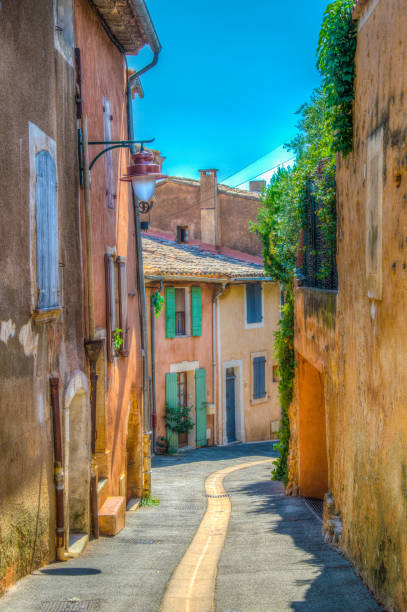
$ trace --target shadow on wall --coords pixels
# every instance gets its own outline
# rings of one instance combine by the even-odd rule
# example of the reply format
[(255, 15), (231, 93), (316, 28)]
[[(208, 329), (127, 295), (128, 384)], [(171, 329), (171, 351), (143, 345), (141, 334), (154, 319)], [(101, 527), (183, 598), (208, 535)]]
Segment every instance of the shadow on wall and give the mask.
[[(282, 483), (265, 480), (243, 486), (227, 486), (229, 494), (244, 495), (254, 499), (256, 506), (252, 505), (249, 514), (265, 514), (270, 516), (269, 531), (277, 535), (287, 536), (288, 540), (294, 543), (295, 547), (306, 554), (289, 563), (294, 573), (296, 570), (300, 573), (305, 564), (311, 566), (311, 574), (316, 578), (293, 580), (293, 590), (297, 587), (303, 591), (304, 586), (308, 588), (302, 601), (290, 601), (290, 610), (302, 612), (314, 612), (318, 610), (326, 612), (373, 612), (382, 610), (361, 582), (351, 564), (336, 550), (324, 542), (321, 522), (313, 516), (299, 497), (286, 497)], [(284, 547), (287, 540), (281, 538), (280, 547)], [(278, 565), (278, 558), (273, 559)]]

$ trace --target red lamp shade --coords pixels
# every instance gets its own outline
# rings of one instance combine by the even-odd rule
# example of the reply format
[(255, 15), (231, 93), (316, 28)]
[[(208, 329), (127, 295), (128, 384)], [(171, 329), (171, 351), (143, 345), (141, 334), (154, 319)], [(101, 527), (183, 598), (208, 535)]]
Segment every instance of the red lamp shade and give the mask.
[(156, 180), (166, 178), (166, 175), (161, 174), (159, 165), (155, 162), (153, 153), (145, 150), (141, 150), (132, 156), (132, 163), (127, 169), (127, 174), (120, 178), (123, 181), (132, 182), (133, 189), (137, 198), (142, 201), (149, 201), (154, 193)]

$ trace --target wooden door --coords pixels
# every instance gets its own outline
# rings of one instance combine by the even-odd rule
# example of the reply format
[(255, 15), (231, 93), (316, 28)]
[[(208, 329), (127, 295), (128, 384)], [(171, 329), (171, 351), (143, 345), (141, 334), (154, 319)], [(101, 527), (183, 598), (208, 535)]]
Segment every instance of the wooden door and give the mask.
[(226, 425), (227, 441), (231, 442), (236, 440), (235, 421), (235, 373), (234, 368), (227, 368), (226, 373)]
[[(186, 408), (187, 404), (187, 372), (179, 372), (178, 375), (178, 407)], [(178, 445), (180, 448), (188, 445), (188, 432), (183, 433), (178, 433)]]

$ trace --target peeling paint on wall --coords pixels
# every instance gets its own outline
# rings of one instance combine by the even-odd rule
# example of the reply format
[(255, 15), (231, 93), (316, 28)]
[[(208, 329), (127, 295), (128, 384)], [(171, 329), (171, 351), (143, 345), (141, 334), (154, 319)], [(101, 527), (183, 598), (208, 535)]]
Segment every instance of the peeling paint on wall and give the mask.
[(9, 339), (14, 337), (15, 336), (16, 328), (15, 324), (13, 323), (11, 319), (7, 320), (9, 321), (1, 321), (0, 330), (0, 340), (7, 344), (7, 343)]
[(31, 321), (30, 321), (22, 327), (19, 333), (19, 341), (23, 348), (26, 356), (33, 355), (35, 358), (37, 354), (38, 342), (38, 334), (33, 333), (31, 326)]

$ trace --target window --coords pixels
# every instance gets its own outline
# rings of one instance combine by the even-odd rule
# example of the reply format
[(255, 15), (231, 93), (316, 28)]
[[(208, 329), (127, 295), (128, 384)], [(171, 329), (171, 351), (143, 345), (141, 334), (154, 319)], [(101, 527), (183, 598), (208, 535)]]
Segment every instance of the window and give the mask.
[(259, 356), (253, 358), (253, 398), (254, 400), (266, 397), (266, 360), (265, 356)]
[(263, 304), (262, 287), (261, 283), (255, 283), (246, 285), (246, 321), (247, 325), (257, 325), (263, 322)]
[(117, 257), (112, 254), (105, 254), (105, 261), (106, 285), (106, 329), (108, 358), (112, 361), (115, 355), (128, 356), (128, 349), (127, 342), (128, 338), (127, 317), (127, 284), (126, 261), (126, 257)]
[(280, 381), (280, 378), (278, 365), (273, 365), (272, 370), (273, 382), (276, 383)]
[(185, 293), (185, 288), (176, 288), (175, 291), (175, 335), (186, 335), (186, 316)]
[(188, 243), (189, 239), (188, 226), (177, 226), (177, 242), (180, 243)]
[(165, 312), (166, 338), (173, 338), (177, 336), (187, 336), (190, 334), (193, 336), (201, 336), (202, 331), (201, 298), (201, 287), (195, 286), (190, 288), (192, 289), (167, 286), (165, 289)]
[(54, 46), (68, 63), (73, 66), (74, 64), (74, 46), (75, 42), (73, 8), (73, 0), (54, 0), (54, 24), (55, 28), (54, 35)]
[(58, 278), (59, 274), (58, 259), (58, 221), (56, 168), (54, 160), (48, 151), (43, 150), (35, 156), (36, 185), (35, 189), (36, 207), (37, 287), (38, 297), (37, 310), (54, 309), (58, 307), (59, 299), (59, 285)]

